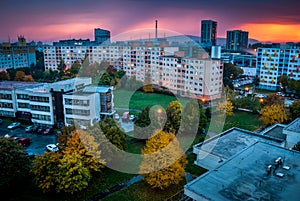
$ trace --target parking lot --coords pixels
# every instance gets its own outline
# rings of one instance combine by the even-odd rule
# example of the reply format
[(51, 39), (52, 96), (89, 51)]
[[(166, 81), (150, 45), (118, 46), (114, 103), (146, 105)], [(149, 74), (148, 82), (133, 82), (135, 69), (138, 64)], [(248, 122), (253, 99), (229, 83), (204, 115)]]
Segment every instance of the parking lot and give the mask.
[(43, 155), (43, 154), (46, 150), (45, 148), (47, 144), (56, 144), (57, 142), (57, 138), (55, 134), (49, 135), (42, 135), (44, 134), (38, 135), (34, 133), (27, 133), (25, 132), (25, 128), (26, 127), (22, 126), (13, 130), (6, 129), (9, 124), (3, 123), (0, 126), (0, 136), (4, 136), (7, 134), (11, 136), (18, 137), (22, 138), (20, 137), (30, 138), (31, 140), (31, 142), (29, 146), (25, 146), (24, 149), (27, 153), (35, 154), (39, 155)]

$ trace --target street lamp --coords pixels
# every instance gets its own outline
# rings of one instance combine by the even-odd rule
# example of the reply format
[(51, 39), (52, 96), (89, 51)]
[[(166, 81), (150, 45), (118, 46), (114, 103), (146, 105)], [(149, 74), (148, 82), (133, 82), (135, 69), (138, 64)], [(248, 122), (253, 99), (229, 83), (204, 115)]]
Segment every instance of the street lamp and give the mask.
[(259, 98), (261, 99), (259, 100), (261, 104), (265, 101), (264, 100), (263, 98)]

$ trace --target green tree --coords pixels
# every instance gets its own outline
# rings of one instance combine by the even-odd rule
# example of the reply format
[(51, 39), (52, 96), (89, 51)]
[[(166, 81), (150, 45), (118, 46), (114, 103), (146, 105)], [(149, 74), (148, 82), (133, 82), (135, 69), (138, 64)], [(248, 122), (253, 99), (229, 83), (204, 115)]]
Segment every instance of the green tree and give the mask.
[(102, 71), (100, 75), (100, 79), (99, 80), (98, 85), (110, 85), (112, 80), (112, 79), (109, 74), (108, 72), (104, 71)]
[(243, 75), (243, 70), (239, 67), (234, 65), (234, 64), (229, 63), (225, 63), (224, 65), (223, 76), (223, 82), (224, 86), (228, 86), (227, 85), (231, 88), (232, 88), (232, 81), (233, 79), (237, 79), (242, 73)]
[(278, 82), (281, 84), (282, 90), (285, 94), (286, 92), (286, 90), (288, 86), (289, 79), (287, 75), (282, 75), (278, 77)]
[(285, 109), (286, 108), (282, 105), (280, 105), (274, 104), (270, 106), (268, 105), (266, 106), (261, 109), (261, 115), (260, 120), (261, 120), (267, 125), (271, 125), (277, 123), (282, 123), (288, 120)]
[(167, 120), (164, 129), (164, 131), (168, 132), (177, 133), (178, 129), (179, 130), (181, 122), (181, 119), (182, 107), (179, 101), (171, 101), (166, 110)]
[(0, 80), (10, 80), (9, 74), (5, 71), (0, 71)]
[(59, 65), (58, 63), (57, 70), (58, 70), (60, 75), (63, 75), (66, 68), (66, 65), (63, 59), (61, 59)]
[(77, 73), (78, 74), (81, 67), (81, 65), (79, 61), (75, 61), (75, 64), (74, 62), (69, 70), (68, 70), (72, 77), (76, 77)]
[(260, 110), (260, 105), (261, 105), (258, 98), (247, 97), (243, 97), (241, 98), (237, 98), (233, 101), (232, 102), (233, 106), (236, 108), (242, 108), (252, 110)]
[(32, 164), (30, 159), (27, 154), (23, 151), (21, 145), (17, 144), (13, 139), (9, 139), (2, 137), (0, 137), (0, 189), (5, 189), (12, 188), (15, 186), (25, 178), (29, 175), (30, 169)]
[(147, 140), (145, 148), (142, 150), (143, 158), (140, 167), (140, 173), (144, 175), (144, 180), (150, 185), (154, 188), (165, 189), (173, 184), (178, 184), (183, 178), (185, 174), (184, 171), (185, 165), (187, 164), (187, 160), (185, 154), (181, 149), (175, 135), (171, 133), (167, 133), (163, 131), (156, 131), (151, 138)]
[(119, 129), (122, 127), (116, 123), (113, 118), (107, 117), (100, 121), (100, 127), (102, 130), (107, 139), (109, 139), (109, 141), (117, 147), (122, 150), (124, 150), (127, 148), (126, 137), (126, 136), (123, 130)]
[(290, 115), (289, 115), (292, 120), (296, 119), (296, 118), (300, 117), (300, 101), (296, 101), (292, 103), (293, 104), (289, 106)]
[(163, 126), (159, 123), (164, 123), (164, 121), (158, 122), (158, 115), (162, 115), (161, 113), (162, 111), (159, 107), (157, 113), (158, 114), (150, 114), (150, 108), (151, 107), (147, 106), (139, 113), (135, 121), (134, 122), (134, 136), (139, 139), (148, 139), (153, 133), (156, 129), (161, 129), (161, 126)]

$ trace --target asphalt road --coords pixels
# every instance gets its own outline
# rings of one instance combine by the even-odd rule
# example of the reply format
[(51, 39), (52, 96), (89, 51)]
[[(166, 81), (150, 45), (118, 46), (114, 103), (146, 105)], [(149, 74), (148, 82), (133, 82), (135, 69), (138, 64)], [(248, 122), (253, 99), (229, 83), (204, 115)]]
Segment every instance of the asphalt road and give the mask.
[(31, 139), (31, 143), (27, 148), (25, 145), (24, 150), (28, 153), (40, 155), (44, 155), (43, 154), (46, 150), (46, 145), (49, 144), (56, 144), (57, 142), (57, 138), (55, 134), (49, 135), (38, 135), (34, 133), (26, 133), (25, 131), (25, 127), (15, 128), (17, 129), (12, 130), (8, 130), (7, 128), (8, 124), (4, 123), (0, 124), (0, 136), (3, 136), (7, 134), (12, 135), (10, 136), (23, 137), (29, 138)]

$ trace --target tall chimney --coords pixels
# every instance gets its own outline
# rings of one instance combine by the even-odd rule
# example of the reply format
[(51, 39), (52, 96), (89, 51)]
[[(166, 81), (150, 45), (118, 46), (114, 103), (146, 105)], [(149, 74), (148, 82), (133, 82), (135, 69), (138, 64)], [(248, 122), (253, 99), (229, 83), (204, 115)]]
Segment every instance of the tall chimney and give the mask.
[(158, 36), (158, 22), (159, 21), (155, 20), (155, 36), (156, 40)]

